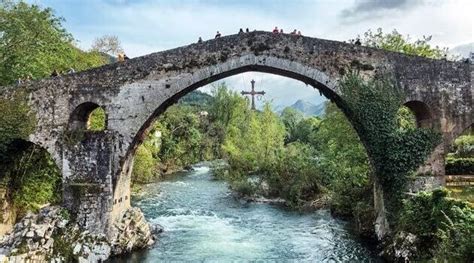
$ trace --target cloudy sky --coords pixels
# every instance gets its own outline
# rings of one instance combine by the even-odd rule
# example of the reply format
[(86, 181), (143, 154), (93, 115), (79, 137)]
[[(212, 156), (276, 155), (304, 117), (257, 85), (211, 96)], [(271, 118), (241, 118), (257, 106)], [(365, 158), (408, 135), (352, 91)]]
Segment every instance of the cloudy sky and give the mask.
[[(217, 30), (224, 34), (234, 34), (241, 28), (246, 28), (270, 31), (275, 26), (279, 26), (287, 32), (296, 29), (301, 30), (303, 34), (320, 38), (344, 41), (353, 38), (369, 29), (383, 28), (385, 32), (396, 29), (403, 34), (409, 35), (414, 39), (427, 35), (433, 35), (432, 44), (450, 48), (463, 44), (473, 42), (474, 1), (469, 0), (271, 0), (105, 0), (31, 0), (30, 2), (54, 8), (56, 14), (65, 18), (65, 26), (79, 42), (81, 48), (88, 49), (95, 38), (107, 34), (118, 35), (128, 56), (133, 57), (189, 44), (196, 41), (200, 36), (204, 39), (212, 38)], [(298, 98), (310, 99), (316, 103), (322, 100), (312, 89), (301, 83), (281, 77), (258, 73), (246, 73), (225, 79), (225, 82), (239, 90), (250, 85), (250, 80), (254, 77), (258, 89), (265, 89), (269, 94), (264, 96), (276, 104), (291, 104)]]

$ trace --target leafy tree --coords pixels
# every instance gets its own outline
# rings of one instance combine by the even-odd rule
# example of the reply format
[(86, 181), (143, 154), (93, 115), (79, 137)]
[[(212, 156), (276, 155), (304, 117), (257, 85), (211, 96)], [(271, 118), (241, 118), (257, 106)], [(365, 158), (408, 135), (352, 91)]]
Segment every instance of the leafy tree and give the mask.
[(302, 120), (297, 124), (295, 134), (294, 136), (297, 141), (305, 143), (312, 145), (315, 149), (319, 149), (318, 145), (322, 143), (324, 143), (318, 138), (317, 134), (319, 129), (322, 122), (322, 120), (318, 117), (310, 117)]
[(284, 125), (287, 132), (287, 135), (285, 140), (287, 144), (288, 143), (296, 141), (296, 133), (298, 132), (297, 127), (299, 123), (303, 118), (303, 113), (295, 109), (290, 107), (286, 107), (282, 112), (281, 115), (281, 119)]
[(448, 48), (440, 48), (437, 46), (434, 47), (429, 44), (432, 38), (431, 36), (422, 36), (424, 38), (413, 41), (412, 42), (409, 36), (404, 36), (394, 29), (391, 33), (384, 33), (382, 29), (378, 28), (375, 33), (371, 30), (366, 31), (362, 40), (362, 44), (366, 46), (402, 53), (426, 57), (435, 59), (439, 59), (446, 58), (448, 53)]
[(371, 170), (365, 147), (362, 144), (356, 132), (344, 114), (339, 110), (335, 104), (327, 103), (326, 105), (325, 114), (315, 137), (319, 140), (316, 145), (319, 147), (319, 166), (324, 176), (324, 182), (328, 187), (332, 194), (331, 207), (334, 213), (346, 216), (350, 216), (356, 213), (354, 204), (358, 202), (365, 202), (370, 204), (371, 174)]
[(74, 46), (73, 38), (62, 26), (63, 19), (55, 16), (53, 10), (49, 8), (43, 9), (36, 5), (31, 5), (22, 1), (18, 1), (0, 0), (0, 85), (8, 85), (14, 83), (17, 79), (29, 77), (34, 78), (42, 78), (50, 75), (53, 70), (63, 71), (72, 68), (76, 70), (81, 70), (104, 64), (104, 58), (96, 52), (86, 53)]
[(153, 156), (151, 152), (148, 148), (143, 145), (139, 146), (135, 155), (134, 164), (132, 174), (132, 184), (137, 183), (141, 183), (141, 184), (150, 182), (154, 178), (156, 174), (155, 169), (157, 160)]
[(34, 129), (36, 122), (35, 116), (31, 112), (26, 100), (26, 96), (24, 92), (19, 91), (14, 93), (11, 98), (0, 99), (0, 120), (0, 175), (2, 172), (2, 168), (6, 166), (1, 165), (5, 161), (9, 154), (7, 153), (8, 147), (15, 139), (26, 139), (30, 133), (31, 134)]

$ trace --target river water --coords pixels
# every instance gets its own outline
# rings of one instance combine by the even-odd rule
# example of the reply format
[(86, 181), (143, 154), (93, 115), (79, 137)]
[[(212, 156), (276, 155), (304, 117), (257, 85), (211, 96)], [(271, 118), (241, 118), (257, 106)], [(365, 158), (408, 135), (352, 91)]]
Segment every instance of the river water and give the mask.
[(301, 213), (287, 210), (278, 206), (259, 203), (246, 203), (233, 197), (225, 182), (213, 180), (209, 167), (205, 165), (196, 165), (193, 171), (182, 173), (160, 182), (147, 185), (144, 189), (145, 194), (132, 198), (133, 205), (141, 208), (149, 221), (163, 226), (164, 230), (155, 246), (150, 249), (137, 252), (120, 259), (116, 258), (113, 262), (246, 262), (251, 261), (270, 262), (379, 262), (376, 255), (355, 239), (346, 222), (332, 218), (328, 211), (320, 211), (309, 213)]

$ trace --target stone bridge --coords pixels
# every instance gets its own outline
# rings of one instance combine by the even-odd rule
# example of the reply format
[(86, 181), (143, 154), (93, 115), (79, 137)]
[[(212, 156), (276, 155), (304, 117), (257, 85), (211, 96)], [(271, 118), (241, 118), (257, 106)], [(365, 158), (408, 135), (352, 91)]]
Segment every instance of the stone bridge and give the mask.
[[(437, 175), (444, 175), (443, 159), (445, 146), (451, 144), (453, 139), (473, 123), (473, 111), (472, 65), (463, 63), (417, 57), (334, 41), (283, 34), (276, 35), (266, 32), (253, 32), (239, 35), (233, 35), (144, 56), (78, 73), (23, 84), (30, 94), (29, 101), (37, 120), (36, 131), (29, 136), (30, 141), (41, 146), (51, 153), (63, 175), (64, 205), (77, 214), (78, 223), (86, 229), (97, 232), (110, 233), (114, 221), (130, 204), (130, 182), (134, 151), (143, 139), (154, 119), (181, 97), (191, 91), (217, 80), (247, 71), (265, 72), (293, 78), (312, 86), (341, 107), (343, 103), (338, 90), (338, 81), (348, 68), (357, 68), (364, 76), (391, 73), (406, 93), (406, 105), (415, 113), (419, 125), (436, 129), (442, 133), (444, 141), (435, 151), (422, 169)], [(97, 107), (103, 107), (107, 113), (106, 130), (102, 132), (87, 132), (88, 115)], [(4, 97), (17, 87), (8, 87), (2, 92)]]

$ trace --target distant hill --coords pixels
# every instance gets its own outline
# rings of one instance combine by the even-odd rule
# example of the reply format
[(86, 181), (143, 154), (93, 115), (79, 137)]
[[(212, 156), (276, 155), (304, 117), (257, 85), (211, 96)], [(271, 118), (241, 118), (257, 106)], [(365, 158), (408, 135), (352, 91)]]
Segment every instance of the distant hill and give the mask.
[(450, 53), (456, 55), (458, 55), (464, 58), (468, 58), (470, 53), (470, 52), (474, 52), (474, 41), (473, 43), (469, 43), (461, 45), (459, 45), (449, 50)]
[(204, 107), (209, 105), (213, 98), (212, 96), (206, 93), (196, 90), (194, 90), (189, 93), (180, 99), (178, 103), (180, 104), (196, 106), (204, 106)]
[[(287, 107), (290, 107), (299, 111), (303, 113), (305, 117), (314, 116), (320, 116), (324, 115), (325, 103), (323, 102), (319, 104), (314, 104), (310, 102), (300, 99), (293, 104)], [(274, 108), (275, 112), (281, 113), (286, 107), (281, 105)]]

